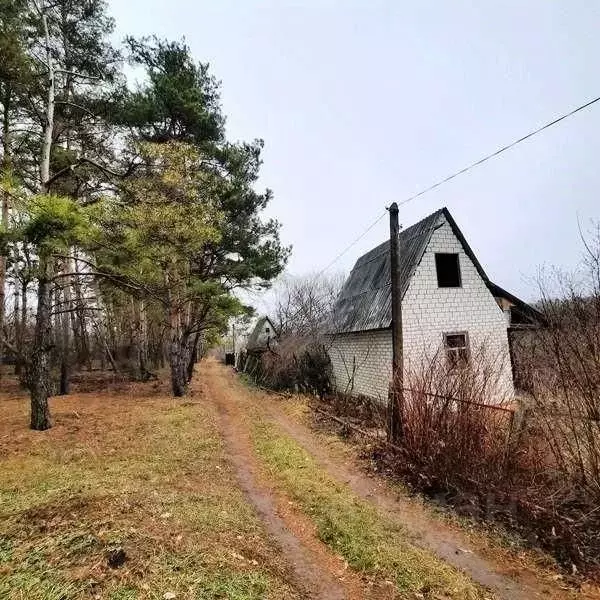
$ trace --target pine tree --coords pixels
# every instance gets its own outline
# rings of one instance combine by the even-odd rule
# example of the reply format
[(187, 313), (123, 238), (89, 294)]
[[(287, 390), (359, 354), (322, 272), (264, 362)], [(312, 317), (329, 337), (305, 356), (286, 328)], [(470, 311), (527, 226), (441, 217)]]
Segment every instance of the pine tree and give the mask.
[[(171, 357), (177, 352), (183, 364), (172, 371), (191, 373), (191, 365), (200, 337), (198, 333), (223, 320), (228, 302), (239, 311), (239, 305), (231, 295), (236, 289), (254, 286), (265, 286), (283, 270), (289, 251), (279, 241), (279, 224), (273, 220), (262, 220), (261, 213), (273, 196), (270, 191), (259, 193), (254, 190), (261, 164), (262, 141), (238, 144), (228, 143), (225, 138), (224, 119), (221, 113), (217, 82), (209, 73), (208, 65), (195, 63), (185, 43), (156, 40), (136, 40), (129, 38), (128, 43), (132, 59), (146, 69), (147, 81), (141, 88), (124, 94), (120, 107), (114, 113), (115, 124), (126, 126), (133, 134), (132, 146), (146, 141), (155, 144), (186, 143), (198, 152), (198, 167), (207, 179), (202, 186), (202, 193), (210, 198), (221, 215), (219, 241), (208, 243), (190, 266), (191, 273), (205, 288), (190, 305), (194, 326), (190, 330), (194, 335), (179, 336), (177, 345), (171, 340)], [(184, 391), (174, 374), (173, 390), (177, 396)]]
[[(99, 0), (60, 0), (50, 3), (45, 0), (28, 0), (18, 4), (22, 26), (18, 31), (27, 72), (22, 67), (15, 79), (20, 97), (27, 99), (8, 127), (8, 138), (18, 141), (19, 153), (10, 157), (26, 197), (33, 197), (48, 209), (38, 214), (25, 211), (25, 220), (31, 224), (40, 223), (43, 216), (52, 215), (59, 235), (66, 223), (58, 218), (62, 213), (55, 193), (70, 199), (72, 207), (78, 206), (76, 201), (90, 202), (99, 194), (109, 169), (102, 161), (112, 148), (105, 136), (104, 120), (97, 107), (102, 107), (102, 92), (114, 80), (117, 55), (106, 41), (112, 23), (105, 15), (105, 3)], [(55, 287), (59, 268), (63, 269), (64, 282), (61, 287), (67, 298), (67, 312), (74, 310), (69, 296), (73, 280), (70, 265), (71, 250), (63, 248), (49, 230), (43, 241), (26, 236), (23, 241), (32, 244), (37, 253), (37, 298), (35, 330), (30, 354), (27, 358), (27, 381), (31, 392), (32, 410), (31, 427), (44, 430), (50, 426), (47, 403), (51, 388), (49, 363), (51, 346), (50, 342), (52, 319), (50, 299)], [(70, 342), (67, 334), (63, 339), (62, 357), (64, 374), (68, 373)], [(58, 247), (67, 258), (59, 258), (52, 249)], [(23, 349), (14, 348), (24, 359)]]
[[(2, 179), (10, 177), (13, 167), (13, 134), (14, 122), (18, 121), (19, 111), (23, 103), (23, 90), (30, 81), (31, 65), (25, 50), (26, 31), (23, 18), (26, 13), (25, 0), (0, 0), (0, 55), (3, 59), (0, 63), (0, 109), (1, 113), (0, 175)], [(4, 244), (0, 249), (0, 357), (4, 350), (1, 342), (4, 336), (5, 322), (5, 299), (6, 277), (8, 262), (8, 247)], [(6, 232), (9, 227), (10, 195), (6, 189), (1, 189), (0, 194), (0, 232)]]

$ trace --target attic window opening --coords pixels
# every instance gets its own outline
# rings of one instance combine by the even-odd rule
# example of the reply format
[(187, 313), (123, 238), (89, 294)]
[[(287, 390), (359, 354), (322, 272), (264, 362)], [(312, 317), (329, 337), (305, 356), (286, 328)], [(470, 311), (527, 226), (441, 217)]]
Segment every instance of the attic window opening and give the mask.
[(470, 355), (468, 337), (467, 332), (463, 333), (444, 333), (444, 347), (448, 363), (451, 368), (463, 367), (468, 365)]
[(455, 253), (435, 253), (435, 259), (438, 287), (443, 288), (450, 288), (461, 287), (461, 275), (460, 270), (459, 255)]
[(265, 327), (265, 333), (268, 334), (270, 333), (270, 329), (269, 327)]

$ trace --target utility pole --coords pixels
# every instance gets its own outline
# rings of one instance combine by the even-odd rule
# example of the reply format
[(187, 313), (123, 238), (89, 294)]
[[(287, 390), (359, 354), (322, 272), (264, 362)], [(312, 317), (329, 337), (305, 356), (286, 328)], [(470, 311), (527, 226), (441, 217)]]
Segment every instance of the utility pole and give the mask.
[(392, 339), (392, 378), (389, 391), (388, 404), (388, 442), (397, 443), (402, 436), (403, 388), (403, 348), (401, 295), (399, 275), (399, 235), (398, 206), (395, 202), (389, 207), (390, 219), (390, 251), (391, 273)]
[(232, 334), (233, 354), (233, 364), (234, 370), (236, 367), (236, 349), (235, 328), (235, 322), (233, 322), (232, 325)]

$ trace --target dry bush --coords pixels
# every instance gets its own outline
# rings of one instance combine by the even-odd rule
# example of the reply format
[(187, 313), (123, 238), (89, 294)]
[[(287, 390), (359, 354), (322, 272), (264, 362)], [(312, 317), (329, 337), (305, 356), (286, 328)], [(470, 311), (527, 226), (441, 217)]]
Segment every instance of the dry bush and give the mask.
[(531, 407), (527, 430), (529, 442), (543, 457), (544, 469), (536, 473), (537, 500), (549, 511), (557, 525), (552, 527), (562, 544), (559, 549), (575, 564), (591, 565), (597, 570), (600, 563), (600, 225), (596, 225), (594, 233), (586, 239), (582, 236), (585, 252), (579, 270), (574, 273), (565, 273), (558, 270), (542, 273), (539, 278), (541, 300), (538, 307), (545, 317), (545, 326), (530, 333), (521, 347), (521, 359), (530, 380)]
[(548, 443), (557, 468), (569, 483), (582, 488), (600, 504), (600, 228), (589, 242), (584, 240), (586, 253), (581, 270), (572, 276), (554, 270), (553, 275), (540, 278), (541, 307), (547, 323), (545, 327), (537, 331), (530, 346), (533, 377), (532, 390), (535, 417)]
[(550, 551), (557, 559), (570, 568), (574, 565), (592, 574), (596, 571), (600, 554), (600, 518), (595, 501), (567, 472), (560, 469), (539, 421), (516, 405), (499, 402), (496, 359), (482, 348), (472, 355), (470, 363), (460, 368), (450, 368), (444, 358), (436, 357), (406, 376), (403, 403), (403, 434), (397, 451), (383, 450), (381, 460), (386, 468), (410, 483), (416, 489), (453, 505), (459, 512), (480, 518), (499, 520), (518, 530), (526, 538)]
[(260, 355), (259, 362), (255, 374), (256, 380), (264, 386), (277, 390), (285, 390), (316, 395), (322, 398), (331, 392), (331, 364), (325, 347), (317, 343), (313, 343), (309, 340), (301, 340), (291, 336), (282, 339), (275, 349), (270, 349)]
[(501, 481), (511, 463), (508, 459), (513, 410), (503, 403), (504, 395), (498, 367), (498, 357), (483, 346), (472, 349), (469, 362), (458, 366), (449, 364), (442, 352), (423, 359), (421, 363), (407, 372), (405, 376), (402, 405), (402, 418), (403, 432), (401, 443), (406, 466), (422, 479), (422, 484), (432, 488), (447, 489), (461, 487), (467, 480), (494, 485)]
[(305, 393), (310, 393), (323, 397), (331, 392), (332, 384), (331, 363), (327, 352), (325, 332), (335, 300), (343, 282), (343, 277), (336, 275), (330, 277), (314, 276), (282, 279), (276, 289), (276, 300), (275, 313), (277, 322), (278, 340), (258, 356), (253, 357), (249, 362), (250, 375), (262, 385), (278, 390), (288, 390)]
[(325, 399), (326, 403), (334, 414), (349, 420), (358, 425), (376, 430), (385, 436), (385, 429), (387, 421), (387, 409), (386, 405), (367, 396), (343, 394), (338, 392), (330, 396)]

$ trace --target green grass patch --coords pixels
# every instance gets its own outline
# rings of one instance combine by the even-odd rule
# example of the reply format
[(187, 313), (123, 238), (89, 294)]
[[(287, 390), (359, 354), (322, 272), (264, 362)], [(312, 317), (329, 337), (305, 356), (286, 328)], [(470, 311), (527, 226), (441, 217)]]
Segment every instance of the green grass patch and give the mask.
[[(122, 402), (80, 413), (81, 429), (61, 430), (60, 426), (38, 435), (33, 443), (22, 443), (18, 450), (0, 459), (0, 598), (10, 600), (69, 600), (97, 596), (111, 600), (161, 600), (166, 592), (174, 592), (177, 598), (247, 600), (288, 598), (296, 600), (300, 595), (282, 578), (281, 555), (266, 535), (260, 521), (236, 483), (236, 476), (226, 458), (213, 413), (209, 408), (156, 399), (147, 404), (123, 396)], [(125, 564), (113, 569), (107, 562), (108, 551), (121, 546), (128, 555)]]
[(261, 600), (266, 597), (270, 586), (270, 581), (262, 572), (250, 572), (245, 574), (233, 573), (224, 573), (220, 574), (214, 579), (202, 585), (196, 596), (198, 600), (218, 600), (222, 599), (235, 600)]
[(128, 586), (119, 587), (111, 592), (109, 596), (109, 600), (137, 600), (139, 597), (137, 590)]
[(285, 590), (277, 590), (276, 583), (273, 578), (261, 571), (236, 572), (229, 570), (217, 571), (206, 571), (201, 569), (194, 572), (194, 577), (188, 577), (190, 571), (181, 575), (177, 583), (171, 578), (163, 581), (160, 586), (149, 589), (130, 586), (119, 586), (110, 591), (107, 597), (111, 600), (140, 600), (149, 598), (153, 600), (162, 600), (164, 594), (170, 591), (176, 594), (176, 598), (184, 598), (192, 600), (277, 600), (290, 597)]
[(237, 377), (238, 381), (248, 388), (252, 390), (258, 390), (259, 388), (257, 383), (251, 376), (244, 372), (238, 372)]
[(458, 600), (472, 600), (488, 597), (469, 578), (426, 551), (410, 543), (410, 534), (396, 523), (379, 515), (372, 506), (356, 497), (347, 487), (336, 482), (325, 473), (305, 450), (290, 438), (280, 433), (273, 425), (255, 424), (253, 435), (256, 450), (272, 476), (280, 483), (287, 494), (295, 500), (314, 522), (321, 540), (344, 558), (352, 568), (367, 575), (393, 581), (400, 593), (417, 593), (427, 598), (447, 597)]
[(5, 599), (49, 600), (70, 600), (82, 597), (85, 588), (80, 584), (66, 580), (58, 571), (47, 567), (33, 570), (30, 565), (26, 565), (0, 577), (0, 598)]

